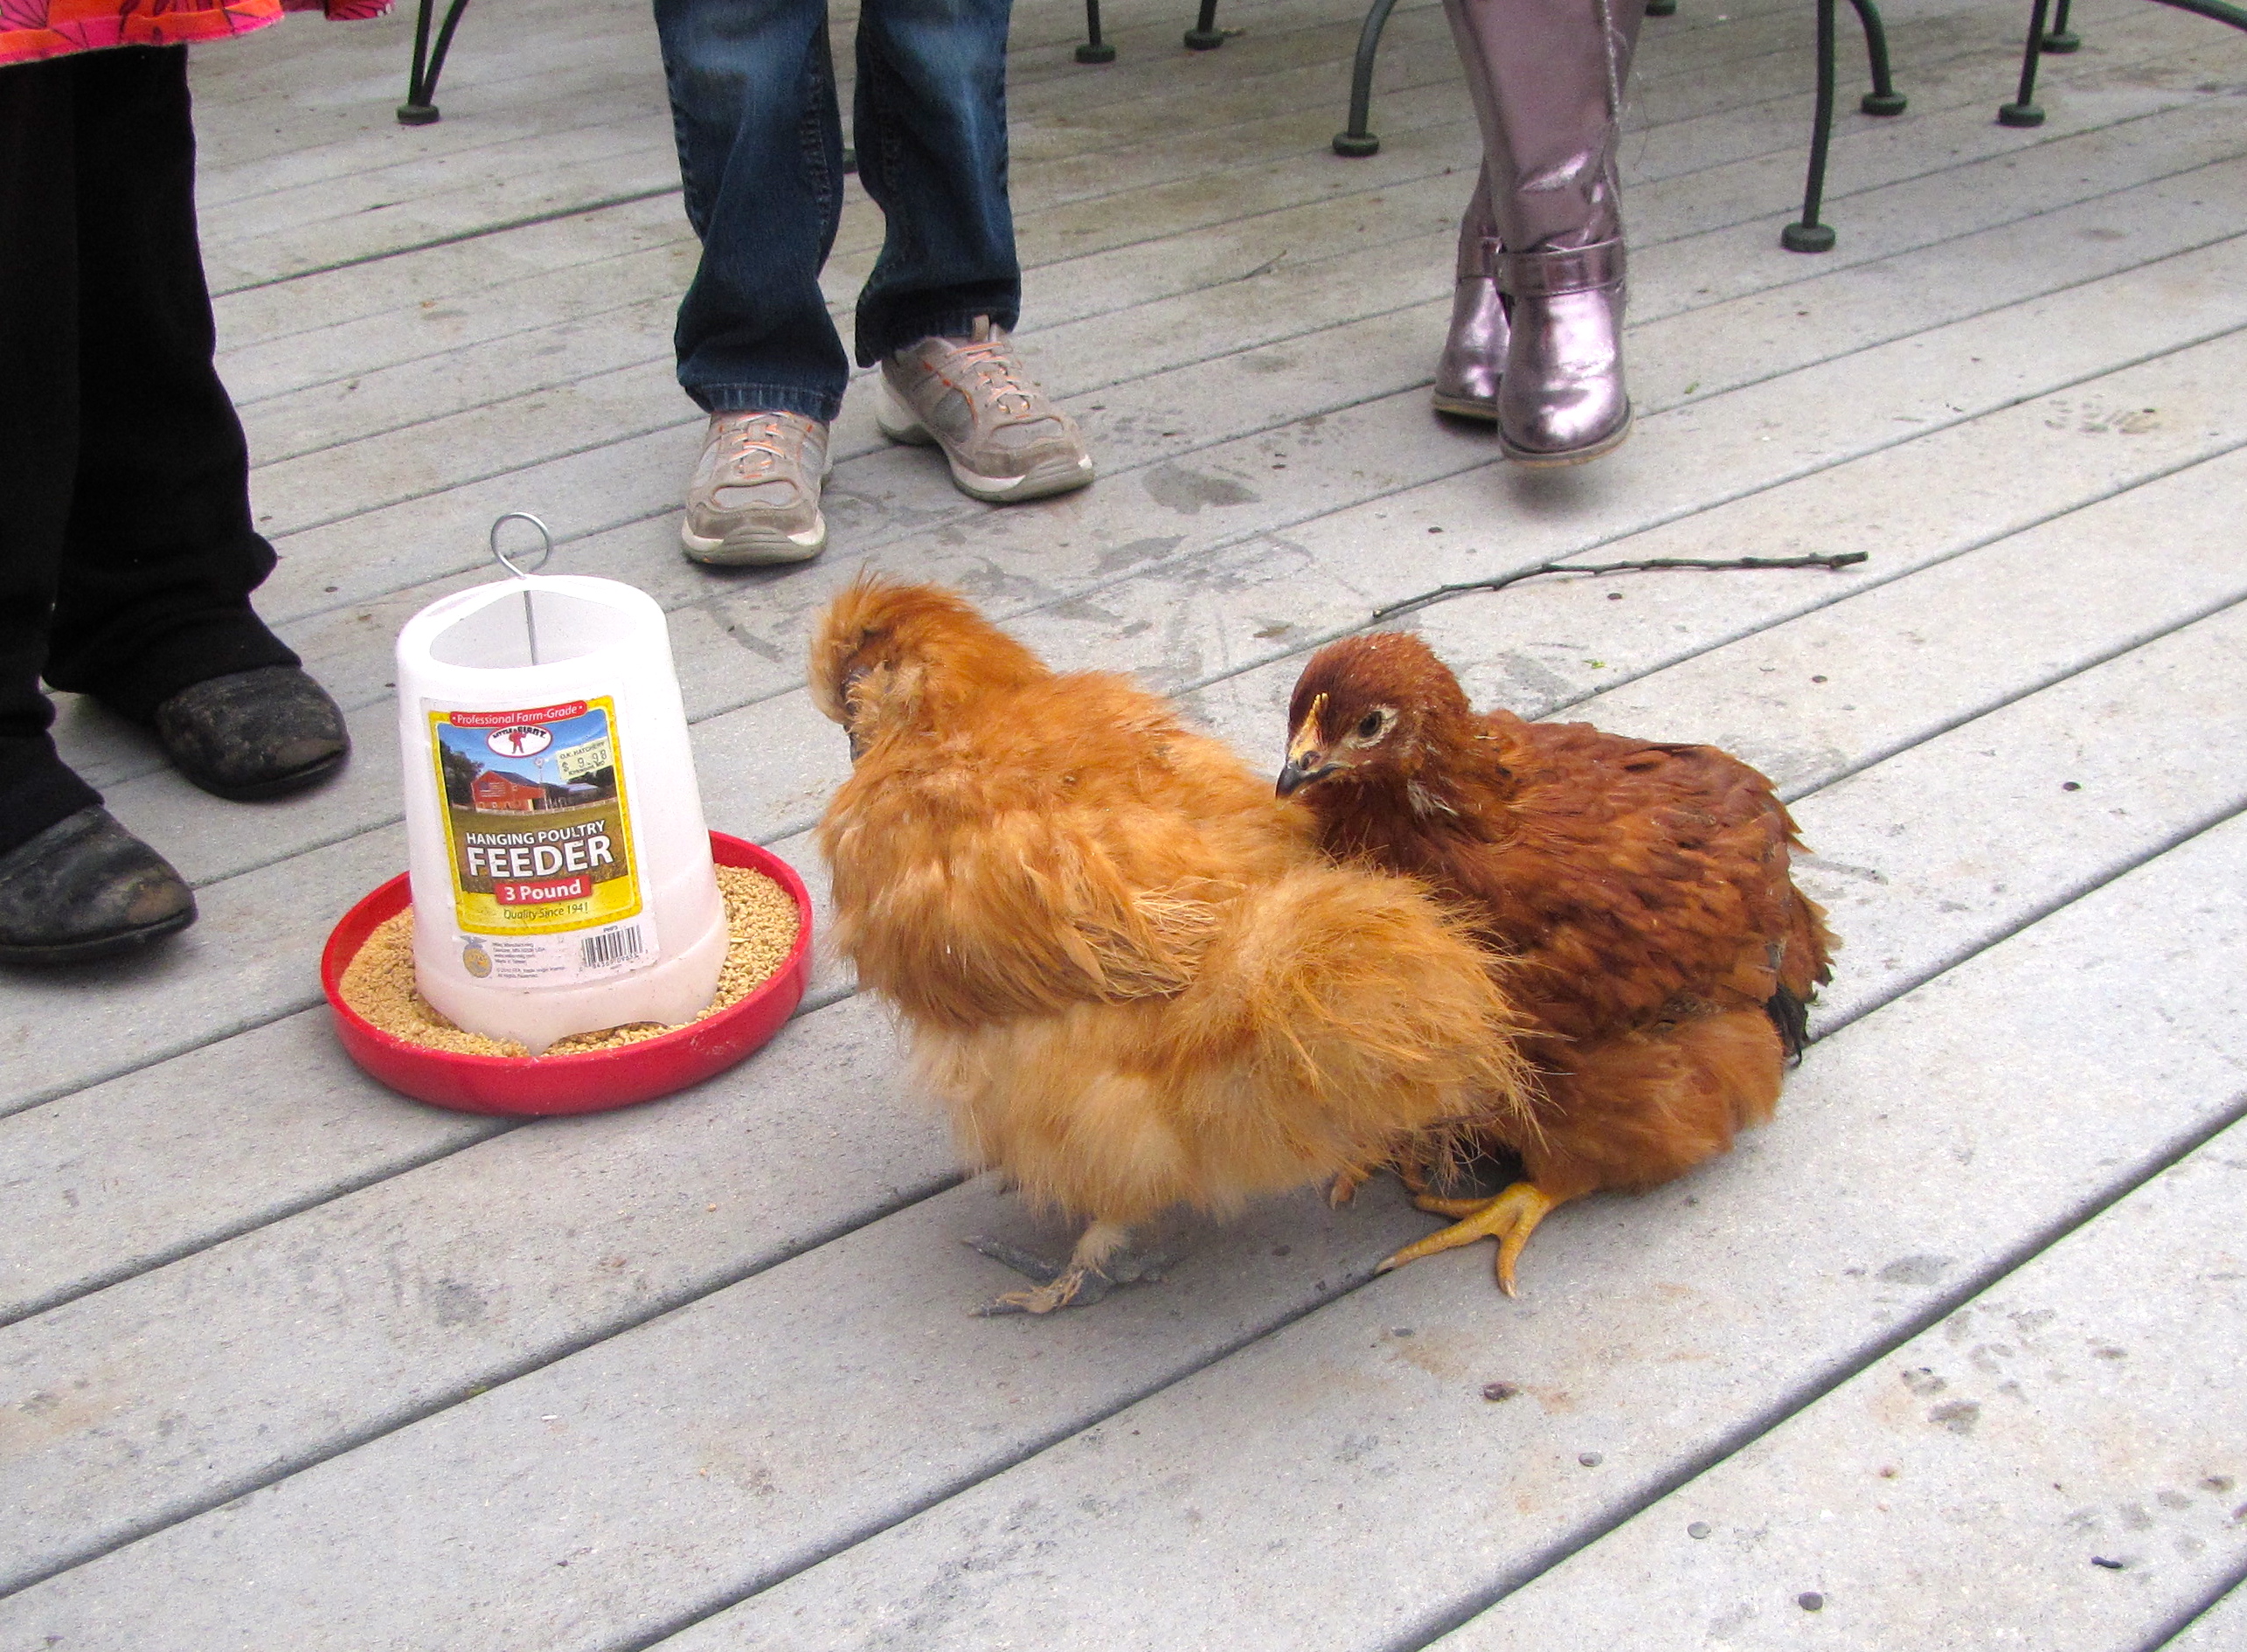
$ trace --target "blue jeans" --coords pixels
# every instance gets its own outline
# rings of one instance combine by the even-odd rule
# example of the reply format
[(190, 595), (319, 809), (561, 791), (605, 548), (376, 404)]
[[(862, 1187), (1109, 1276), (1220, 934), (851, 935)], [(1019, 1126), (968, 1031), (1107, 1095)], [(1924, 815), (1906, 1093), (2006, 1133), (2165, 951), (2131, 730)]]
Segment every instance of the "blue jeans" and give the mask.
[[(837, 231), (843, 199), (842, 135), (823, 0), (655, 0), (689, 218), (703, 243), (702, 262), (680, 308), (675, 338), (681, 385), (709, 411), (783, 410), (831, 422), (839, 410), (850, 366), (817, 281)], [(1008, 193), (1003, 60), (1011, 0), (864, 0), (857, 33), (854, 128), (859, 178), (886, 216), (885, 244), (857, 303), (856, 358), (863, 366), (929, 336), (966, 336), (980, 316), (1009, 329), (1018, 317), (1020, 281)]]

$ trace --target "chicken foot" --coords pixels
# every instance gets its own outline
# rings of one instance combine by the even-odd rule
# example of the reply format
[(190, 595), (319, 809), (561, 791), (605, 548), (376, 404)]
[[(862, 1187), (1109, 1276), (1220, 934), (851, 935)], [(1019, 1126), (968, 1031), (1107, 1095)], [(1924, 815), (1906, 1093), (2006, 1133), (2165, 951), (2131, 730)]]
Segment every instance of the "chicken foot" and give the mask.
[[(1336, 1173), (1327, 1192), (1329, 1207), (1342, 1210), (1353, 1203), (1359, 1188), (1382, 1168), (1378, 1163), (1349, 1166)], [(1408, 1190), (1416, 1196), (1425, 1193), (1428, 1182), (1425, 1167), (1415, 1159), (1400, 1156), (1389, 1163)]]
[(1338, 1210), (1347, 1207), (1353, 1203), (1359, 1188), (1375, 1174), (1375, 1166), (1352, 1166), (1337, 1172), (1328, 1188), (1327, 1196), (1329, 1207)]
[(1418, 1209), (1457, 1218), (1454, 1225), (1401, 1249), (1381, 1263), (1376, 1271), (1384, 1273), (1435, 1253), (1493, 1237), (1500, 1241), (1495, 1272), (1500, 1287), (1508, 1297), (1516, 1295), (1515, 1274), (1517, 1259), (1536, 1225), (1562, 1201), (1526, 1181), (1514, 1183), (1495, 1197), (1485, 1199), (1451, 1199), (1423, 1195), (1413, 1200)]
[(1039, 1282), (1037, 1288), (1005, 1293), (974, 1312), (977, 1317), (1025, 1314), (1043, 1315), (1069, 1306), (1089, 1306), (1106, 1297), (1117, 1286), (1162, 1280), (1171, 1258), (1152, 1254), (1134, 1254), (1128, 1250), (1129, 1229), (1122, 1224), (1095, 1221), (1080, 1236), (1065, 1263), (1057, 1263), (999, 1239), (974, 1235), (965, 1241), (969, 1247)]

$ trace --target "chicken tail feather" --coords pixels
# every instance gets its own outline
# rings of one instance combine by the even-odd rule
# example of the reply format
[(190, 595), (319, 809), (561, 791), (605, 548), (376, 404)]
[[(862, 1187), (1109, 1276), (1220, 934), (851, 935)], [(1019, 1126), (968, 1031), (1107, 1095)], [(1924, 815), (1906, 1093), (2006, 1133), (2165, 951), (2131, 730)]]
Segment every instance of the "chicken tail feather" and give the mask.
[(1243, 1125), (1286, 1132), (1304, 1158), (1367, 1163), (1415, 1139), (1439, 1156), (1462, 1129), (1510, 1128), (1517, 1137), (1531, 1125), (1529, 1071), (1516, 1051), (1522, 1021), (1492, 975), (1487, 954), (1412, 881), (1342, 866), (1306, 866), (1242, 897), (1205, 954), (1201, 975), (1180, 999), (1173, 1038), (1209, 1055), (1230, 1045), (1258, 1103), (1243, 1110)]

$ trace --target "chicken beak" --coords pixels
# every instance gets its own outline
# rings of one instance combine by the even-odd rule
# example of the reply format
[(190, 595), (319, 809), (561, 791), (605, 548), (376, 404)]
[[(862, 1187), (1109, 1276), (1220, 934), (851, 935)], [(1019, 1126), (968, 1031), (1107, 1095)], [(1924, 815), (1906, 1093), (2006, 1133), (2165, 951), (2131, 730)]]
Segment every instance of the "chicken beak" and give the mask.
[(1275, 785), (1276, 796), (1284, 799), (1329, 771), (1332, 766), (1319, 766), (1317, 753), (1314, 751), (1290, 756), (1278, 775)]

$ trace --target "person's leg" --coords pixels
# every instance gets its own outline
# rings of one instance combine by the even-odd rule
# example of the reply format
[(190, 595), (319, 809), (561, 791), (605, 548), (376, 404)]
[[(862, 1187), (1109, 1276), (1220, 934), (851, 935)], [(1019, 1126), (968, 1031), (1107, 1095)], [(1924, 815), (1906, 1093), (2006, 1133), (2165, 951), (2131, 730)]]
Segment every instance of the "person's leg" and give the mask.
[(184, 46), (115, 49), (73, 59), (78, 80), (80, 431), (45, 676), (52, 686), (90, 694), (128, 718), (148, 725), (158, 705), (185, 687), (222, 675), (301, 663), (253, 612), (248, 595), (273, 570), (275, 554), (251, 524), (245, 434), (214, 367), (215, 326), (202, 268), (193, 200), (194, 151)]
[(1446, 8), (1484, 137), (1490, 209), (1500, 237), (1509, 253), (1582, 248), (1613, 239), (1621, 233), (1615, 165), (1620, 108), (1643, 6), (1623, 0), (1447, 0)]
[(1446, 5), (1482, 128), (1489, 209), (1502, 249), (1493, 260), (1497, 286), (1509, 299), (1510, 337), (1498, 399), (1499, 432), (1510, 456), (1530, 462), (1571, 462), (1609, 450), (1628, 432), (1629, 407), (1623, 386), (1619, 336), (1623, 302), (1623, 252), (1615, 159), (1624, 88), (1643, 6), (1633, 0), (1446, 0)]
[(0, 69), (0, 384), (8, 387), (0, 397), (0, 856), (79, 810), (99, 803), (100, 796), (62, 763), (47, 732), (54, 711), (39, 686), (76, 462), (77, 393), (77, 249), (73, 146), (75, 75), (66, 59)]
[(703, 242), (703, 257), (679, 311), (675, 338), (680, 385), (711, 413), (783, 410), (828, 425), (838, 413), (850, 366), (817, 281), (840, 222), (843, 182), (841, 134), (828, 39), (825, 0), (655, 0), (655, 9), (676, 136), (688, 218)]
[(1009, 195), (1004, 70), (1009, 0), (864, 0), (857, 37), (856, 141), (861, 179), (888, 219), (884, 251), (858, 302), (857, 359), (884, 366), (877, 423), (893, 439), (941, 447), (955, 486), (993, 503), (1035, 499), (1084, 487), (1095, 475), (1079, 429), (1031, 378), (1008, 335), (1019, 316), (1021, 286)]
[(65, 59), (0, 69), (0, 962), (46, 964), (82, 961), (135, 947), (192, 921), (193, 897), (171, 868), (100, 808), (100, 795), (62, 763), (47, 732), (53, 708), (38, 688), (78, 465), (80, 255), (76, 137), (80, 60)]
[(1012, 330), (1020, 314), (1020, 279), (1008, 187), (1004, 59), (1011, 0), (864, 0), (857, 35), (854, 130), (860, 179), (886, 216), (884, 247), (857, 303), (856, 353), (860, 364), (870, 364), (931, 337), (968, 338), (980, 317), (999, 330)]
[(77, 79), (79, 434), (71, 510), (64, 537), (45, 677), (52, 686), (86, 693), (155, 732), (176, 767), (198, 786), (230, 799), (267, 798), (302, 788), (341, 767), (350, 746), (342, 712), (254, 613), (248, 598), (275, 566), (273, 550), (252, 525), (246, 440), (213, 363), (217, 332), (202, 267), (194, 202), (194, 140), (184, 45), (103, 51), (72, 59)]
[(1432, 386), (1432, 402), (1437, 412), (1488, 421), (1496, 420), (1498, 392), (1510, 333), (1503, 302), (1495, 281), (1495, 259), (1501, 249), (1492, 216), (1488, 172), (1478, 172), (1477, 182), (1460, 226), (1456, 258), (1453, 315)]
[(819, 504), (830, 425), (839, 412), (850, 367), (817, 280), (840, 223), (843, 183), (842, 140), (824, 0), (655, 0), (689, 220), (703, 241), (702, 260), (679, 309), (674, 340), (681, 385), (711, 416), (689, 487), (680, 538), (690, 559), (723, 566), (782, 563), (815, 557), (825, 546), (827, 528)]

